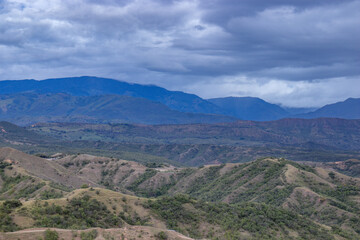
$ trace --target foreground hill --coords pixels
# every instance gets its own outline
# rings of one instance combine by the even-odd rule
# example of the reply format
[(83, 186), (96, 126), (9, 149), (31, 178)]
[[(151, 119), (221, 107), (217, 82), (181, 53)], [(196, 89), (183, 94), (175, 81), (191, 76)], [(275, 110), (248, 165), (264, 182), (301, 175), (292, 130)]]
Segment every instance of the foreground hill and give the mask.
[(295, 115), (295, 117), (302, 118), (318, 118), (320, 117), (335, 118), (356, 119), (360, 119), (360, 98), (350, 98), (346, 100), (345, 101), (327, 105), (315, 111), (308, 113), (305, 114)]
[[(116, 236), (124, 238), (132, 235), (133, 239), (191, 239), (175, 232), (175, 230), (193, 238), (223, 239), (237, 239), (241, 238), (252, 239), (275, 239), (279, 238), (294, 239), (300, 237), (304, 239), (335, 239), (336, 234), (306, 218), (278, 208), (273, 208), (266, 205), (253, 203), (236, 205), (209, 203), (193, 199), (187, 196), (179, 195), (172, 197), (162, 198), (153, 200), (133, 197), (102, 189), (79, 189), (68, 194), (67, 198), (62, 198), (50, 200), (17, 202), (4, 202), (2, 207), (12, 216), (13, 229), (25, 227), (55, 227), (65, 229), (84, 229), (97, 227), (111, 229), (106, 231), (101, 229), (89, 231), (94, 236), (101, 235), (113, 240)], [(19, 236), (22, 232), (1, 234), (8, 240), (8, 236)], [(73, 230), (72, 237), (85, 235), (83, 231)], [(115, 228), (122, 230), (117, 232)], [(31, 234), (31, 229), (27, 231)]]
[(47, 94), (24, 93), (13, 95), (0, 95), (0, 118), (9, 121), (22, 125), (26, 125), (38, 122), (77, 122), (100, 123), (122, 123), (161, 124), (200, 123), (230, 122), (236, 120), (235, 118), (211, 114), (189, 113), (185, 113), (173, 110), (158, 102), (154, 102), (143, 98), (138, 98), (127, 96), (112, 95), (92, 96), (73, 96), (61, 93), (57, 94)]
[(229, 115), (236, 117), (243, 120), (266, 121), (275, 120), (279, 119), (284, 118), (290, 115), (289, 113), (278, 105), (269, 103), (259, 98), (249, 97), (228, 97), (224, 98), (218, 98), (208, 99), (208, 101), (228, 111)]
[[(2, 231), (16, 230), (24, 228), (45, 227), (84, 229), (97, 227), (130, 229), (145, 239), (156, 239), (156, 235), (162, 231), (171, 239), (178, 237), (183, 240), (182, 235), (174, 235), (165, 229), (172, 229), (194, 238), (228, 239), (280, 239), (358, 239), (360, 235), (360, 179), (354, 178), (321, 168), (314, 168), (282, 159), (267, 158), (243, 164), (234, 164), (212, 165), (199, 168), (178, 168), (165, 164), (149, 164), (145, 166), (135, 162), (88, 155), (60, 156), (50, 159), (42, 159), (22, 153), (12, 149), (1, 149), (1, 173), (0, 190), (2, 199), (21, 198), (21, 203), (11, 200), (3, 201), (0, 211)], [(65, 172), (59, 173), (55, 183), (50, 180), (55, 168)], [(85, 188), (72, 191), (68, 188), (76, 188), (81, 181), (86, 183)], [(116, 230), (108, 232), (98, 229), (96, 234), (117, 234)], [(66, 172), (73, 175), (73, 181), (66, 181)], [(37, 169), (44, 165), (48, 168), (40, 173)], [(140, 227), (136, 230), (131, 226), (146, 225), (151, 228)], [(96, 188), (96, 186), (111, 189), (122, 193)], [(25, 162), (31, 162), (35, 167), (28, 167)], [(3, 236), (19, 236), (21, 232)], [(60, 230), (61, 234), (70, 234)], [(26, 186), (27, 191), (21, 190)], [(144, 197), (158, 197), (149, 199)]]
[(211, 103), (193, 94), (189, 94), (178, 91), (170, 91), (163, 88), (152, 85), (147, 85), (135, 84), (119, 81), (113, 79), (101, 78), (84, 76), (82, 77), (76, 77), (52, 79), (48, 79), (40, 81), (30, 80), (0, 81), (0, 95), (29, 92), (42, 94), (53, 93), (66, 93), (75, 96), (88, 96), (111, 95), (121, 95), (147, 99), (153, 101), (159, 102), (167, 106), (172, 109), (183, 112), (222, 114), (226, 113), (222, 109)]

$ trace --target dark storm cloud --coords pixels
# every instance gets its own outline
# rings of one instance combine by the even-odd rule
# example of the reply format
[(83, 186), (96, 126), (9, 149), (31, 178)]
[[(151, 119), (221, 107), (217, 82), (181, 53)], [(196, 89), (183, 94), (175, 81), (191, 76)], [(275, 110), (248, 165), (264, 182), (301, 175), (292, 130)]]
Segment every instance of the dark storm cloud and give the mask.
[[(360, 92), (353, 90), (360, 87), (359, 79), (360, 73), (360, 12), (360, 0), (353, 1), (323, 0), (244, 0), (240, 1), (218, 0), (199, 1), (193, 0), (174, 1), (166, 0), (127, 0), (121, 1), (111, 0), (97, 1), (93, 0), (55, 1), (38, 0), (34, 1), (0, 1), (0, 79), (41, 78), (81, 75), (94, 75), (114, 78), (134, 82), (157, 84), (172, 89), (190, 91), (205, 97), (233, 95), (241, 96), (250, 95), (262, 97), (270, 101), (295, 106), (313, 106), (350, 97), (360, 97)], [(313, 101), (319, 96), (318, 91), (322, 92), (321, 100)]]

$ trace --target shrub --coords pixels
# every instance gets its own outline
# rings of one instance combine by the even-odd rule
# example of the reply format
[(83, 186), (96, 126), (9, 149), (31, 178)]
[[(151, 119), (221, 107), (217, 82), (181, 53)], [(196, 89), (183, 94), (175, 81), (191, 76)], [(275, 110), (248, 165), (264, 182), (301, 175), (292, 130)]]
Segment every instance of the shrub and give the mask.
[(167, 240), (168, 238), (167, 234), (165, 232), (161, 231), (162, 232), (157, 233), (155, 236), (156, 239), (161, 240)]
[(47, 229), (44, 233), (44, 240), (58, 240), (59, 238), (59, 236), (57, 232), (55, 231), (53, 231), (49, 229)]
[(11, 209), (16, 208), (22, 206), (22, 204), (19, 200), (15, 199), (13, 200), (7, 200), (3, 203), (3, 207), (7, 209)]
[(92, 230), (88, 232), (83, 232), (80, 234), (81, 240), (93, 240), (97, 237), (98, 233), (97, 230), (93, 229), (95, 230)]

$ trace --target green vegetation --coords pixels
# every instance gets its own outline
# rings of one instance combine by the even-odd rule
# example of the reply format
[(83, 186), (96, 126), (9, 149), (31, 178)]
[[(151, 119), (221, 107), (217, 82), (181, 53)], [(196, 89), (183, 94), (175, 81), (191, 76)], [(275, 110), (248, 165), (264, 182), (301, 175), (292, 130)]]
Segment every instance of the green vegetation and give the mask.
[[(8, 200), (1, 203), (0, 218), (0, 231), (13, 231), (25, 226), (20, 223), (27, 218), (32, 218), (31, 225), (35, 227), (52, 227), (72, 229), (86, 229), (94, 227), (109, 228), (122, 227), (124, 223), (132, 225), (151, 225), (161, 223), (172, 229), (194, 238), (221, 239), (332, 239), (340, 236), (345, 239), (357, 239), (360, 234), (360, 208), (358, 202), (360, 195), (360, 183), (358, 179), (345, 176), (296, 163), (287, 160), (268, 157), (244, 164), (236, 164), (206, 165), (200, 168), (177, 168), (155, 169), (166, 166), (152, 161), (145, 167), (138, 164), (112, 158), (106, 159), (81, 155), (58, 160), (64, 165), (69, 161), (75, 162), (67, 170), (59, 166), (60, 171), (56, 171), (56, 159), (48, 172), (55, 173), (54, 178), (66, 176), (70, 173), (83, 172), (81, 181), (75, 182), (80, 185), (85, 181), (97, 181), (108, 188), (128, 193), (130, 191), (140, 198), (125, 196), (111, 191), (93, 188), (84, 183), (83, 189), (68, 193), (70, 189), (60, 184), (41, 180), (38, 175), (29, 171), (25, 175), (20, 160), (14, 165), (0, 162), (1, 185), (7, 190), (1, 196), (7, 199), (12, 197), (26, 199), (24, 206), (17, 200)], [(87, 231), (76, 237), (83, 239), (93, 239), (97, 236)], [(157, 239), (168, 239), (170, 235), (159, 232), (151, 235)], [(139, 196), (157, 198), (145, 200)], [(61, 183), (69, 183), (62, 179)]]
[(15, 231), (20, 229), (13, 221), (11, 214), (14, 209), (21, 206), (23, 204), (18, 200), (5, 200), (0, 207), (0, 231), (6, 232), (9, 231)]
[(144, 165), (149, 168), (160, 168), (165, 166), (165, 164), (163, 163), (149, 162), (147, 163), (144, 164)]
[(167, 234), (165, 232), (161, 231), (162, 232), (157, 233), (155, 236), (156, 239), (161, 240), (167, 240), (168, 238)]
[[(178, 195), (173, 197), (163, 197), (153, 201), (148, 201), (145, 206), (151, 209), (163, 219), (167, 223), (167, 227), (191, 236), (195, 238), (228, 239), (241, 239), (241, 231), (249, 231), (254, 239), (280, 239), (277, 237), (292, 239), (288, 230), (296, 231), (302, 239), (334, 239), (329, 232), (305, 218), (283, 209), (264, 204), (248, 203), (233, 205), (222, 203), (209, 203), (195, 200), (186, 195)], [(204, 232), (200, 230), (200, 223), (204, 223), (208, 224), (207, 231)], [(221, 227), (221, 231), (210, 231)]]
[(46, 185), (46, 183), (44, 182), (40, 182), (42, 183), (34, 184), (30, 185), (23, 188), (18, 191), (17, 192), (15, 196), (17, 198), (24, 198), (29, 197), (36, 191), (40, 189)]
[(93, 240), (97, 237), (98, 233), (97, 230), (93, 229), (95, 230), (93, 230), (86, 232), (81, 232), (80, 236), (81, 240)]
[(141, 189), (138, 188), (140, 184), (144, 182), (157, 174), (157, 171), (153, 169), (147, 168), (145, 172), (141, 175), (128, 187), (126, 188), (136, 193), (141, 196), (148, 196), (149, 194), (149, 192), (145, 190)]
[(58, 240), (59, 238), (59, 234), (55, 231), (53, 231), (49, 229), (47, 229), (44, 233), (44, 240)]
[(50, 182), (49, 186), (52, 188), (60, 190), (64, 192), (70, 192), (72, 189), (73, 191), (73, 189), (62, 184), (53, 182)]
[(40, 199), (45, 200), (49, 199), (53, 199), (60, 198), (64, 196), (62, 192), (54, 190), (55, 189), (50, 189), (52, 190), (46, 190), (42, 192), (41, 191), (40, 198)]
[(121, 226), (122, 222), (120, 218), (110, 212), (103, 203), (91, 198), (87, 195), (80, 198), (74, 198), (69, 201), (69, 204), (64, 207), (58, 205), (45, 203), (44, 205), (36, 204), (31, 211), (30, 216), (37, 221), (35, 225), (45, 227), (69, 228), (74, 229), (84, 229), (92, 227), (103, 227), (101, 228), (117, 227)]
[(8, 169), (12, 167), (11, 164), (10, 164), (2, 162), (0, 164), (0, 176), (3, 182), (2, 187), (0, 190), (0, 193), (4, 193), (10, 190), (19, 183), (29, 178), (28, 176), (24, 176), (20, 174), (16, 174), (15, 176), (9, 176), (5, 174), (5, 169), (8, 168)]
[(222, 200), (237, 189), (242, 188), (242, 191), (237, 194), (232, 196), (229, 200), (233, 203), (245, 202), (254, 199), (259, 202), (281, 205), (284, 201), (291, 193), (295, 186), (285, 186), (280, 178), (284, 170), (285, 165), (292, 162), (284, 160), (272, 161), (260, 159), (249, 164), (243, 164), (235, 166), (229, 171), (224, 174), (220, 175), (219, 172), (225, 165), (214, 166), (207, 168), (202, 168), (200, 171), (204, 173), (198, 176), (184, 192), (190, 195), (200, 199), (213, 202)]

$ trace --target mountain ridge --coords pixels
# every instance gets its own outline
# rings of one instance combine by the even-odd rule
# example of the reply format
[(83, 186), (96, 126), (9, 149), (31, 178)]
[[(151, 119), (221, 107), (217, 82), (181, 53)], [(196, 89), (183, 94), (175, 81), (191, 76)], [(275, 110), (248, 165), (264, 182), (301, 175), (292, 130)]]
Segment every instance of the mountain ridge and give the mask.
[[(80, 77), (56, 78), (41, 80), (8, 80), (0, 81), (0, 95), (32, 93), (43, 94), (54, 94), (65, 93), (76, 97), (112, 95), (126, 96), (146, 99), (154, 103), (157, 102), (179, 112), (212, 114), (229, 116), (246, 120), (267, 121), (285, 118), (306, 118), (331, 117), (351, 119), (360, 119), (360, 106), (359, 99), (354, 98), (350, 98), (342, 102), (327, 105), (314, 111), (314, 108), (291, 108), (266, 102), (262, 99), (253, 97), (230, 97), (207, 99), (203, 99), (196, 95), (178, 91), (170, 91), (164, 88), (153, 85), (145, 85), (134, 83), (129, 83), (113, 79), (87, 76)], [(5, 107), (0, 105), (0, 109)], [(164, 121), (159, 123), (169, 123)]]
[(304, 114), (296, 115), (293, 117), (306, 118), (311, 118), (326, 117), (337, 118), (356, 119), (360, 119), (360, 98), (349, 98), (345, 100), (331, 104), (328, 104), (312, 112), (311, 112)]
[(0, 119), (23, 125), (33, 124), (37, 122), (67, 122), (102, 123), (128, 123), (153, 124), (162, 124), (166, 123), (171, 124), (198, 123), (205, 122), (209, 123), (235, 121), (236, 118), (221, 115), (198, 113), (186, 113), (174, 110), (158, 102), (151, 101), (145, 98), (117, 95), (79, 96), (75, 96), (64, 93), (48, 93), (44, 94), (30, 93), (20, 93), (9, 95), (0, 95)]
[(153, 85), (144, 85), (133, 83), (129, 83), (112, 79), (87, 76), (80, 77), (56, 78), (37, 81), (38, 80), (12, 80), (0, 81), (0, 94), (11, 94), (23, 92), (34, 92), (42, 94), (47, 93), (67, 93), (76, 96), (84, 96), (105, 95), (114, 94), (145, 98), (153, 101), (157, 101), (164, 104), (172, 109), (184, 112), (203, 113), (220, 114), (224, 114), (224, 111), (215, 105), (199, 97), (194, 94), (190, 94), (179, 91), (170, 91), (164, 88)]

